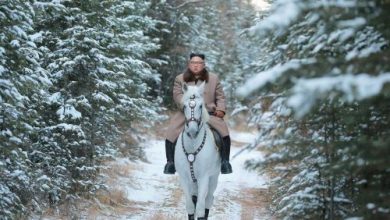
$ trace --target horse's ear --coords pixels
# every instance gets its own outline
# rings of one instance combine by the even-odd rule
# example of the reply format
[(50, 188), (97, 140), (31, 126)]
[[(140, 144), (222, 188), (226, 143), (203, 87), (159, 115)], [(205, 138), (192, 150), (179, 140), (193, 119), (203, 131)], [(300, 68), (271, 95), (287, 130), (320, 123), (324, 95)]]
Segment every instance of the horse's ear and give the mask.
[(205, 81), (203, 81), (199, 87), (199, 91), (201, 95), (202, 94), (204, 93), (205, 85)]
[(186, 83), (184, 83), (182, 87), (183, 92), (185, 93), (188, 89), (188, 87)]

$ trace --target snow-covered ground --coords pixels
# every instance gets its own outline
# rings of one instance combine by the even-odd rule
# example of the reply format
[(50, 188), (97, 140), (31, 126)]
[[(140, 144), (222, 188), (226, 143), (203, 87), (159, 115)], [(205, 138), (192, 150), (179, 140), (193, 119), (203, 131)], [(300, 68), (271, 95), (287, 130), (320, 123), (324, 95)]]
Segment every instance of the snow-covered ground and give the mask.
[[(133, 161), (123, 158), (119, 158), (106, 164), (109, 168), (103, 175), (104, 181), (108, 187), (107, 191), (103, 190), (95, 199), (73, 204), (77, 211), (55, 211), (55, 215), (47, 215), (35, 218), (47, 220), (60, 219), (86, 219), (103, 220), (110, 219), (143, 220), (188, 219), (185, 207), (184, 196), (179, 184), (178, 175), (163, 175), (163, 167), (166, 161), (165, 156), (164, 140), (158, 137), (148, 136), (146, 141), (142, 144), (146, 154), (146, 161)], [(267, 177), (259, 175), (253, 171), (249, 171), (244, 168), (245, 161), (251, 159), (262, 159), (262, 153), (258, 151), (242, 151), (243, 147), (255, 140), (256, 134), (244, 132), (238, 132), (233, 130), (230, 134), (232, 141), (231, 157), (241, 151), (231, 162), (234, 173), (226, 175), (220, 175), (219, 182), (215, 195), (214, 205), (210, 211), (209, 220), (251, 220), (272, 219), (266, 208), (268, 202), (266, 198), (267, 186)]]
[[(178, 175), (163, 175), (163, 167), (166, 161), (165, 156), (164, 140), (155, 139), (151, 138), (143, 144), (146, 153), (147, 161), (141, 161), (133, 162), (127, 159), (119, 159), (115, 161), (116, 165), (131, 167), (130, 175), (127, 177), (121, 177), (112, 187), (117, 188), (125, 194), (131, 205), (131, 210), (127, 213), (110, 213), (111, 217), (115, 219), (132, 219), (136, 220), (155, 219), (187, 219), (187, 214), (185, 209), (184, 198), (179, 184)], [(268, 219), (266, 213), (266, 209), (261, 201), (256, 201), (257, 197), (252, 193), (259, 194), (267, 188), (266, 183), (268, 179), (264, 176), (260, 176), (254, 172), (247, 171), (244, 167), (244, 161), (254, 158), (258, 159), (262, 157), (261, 151), (245, 151), (231, 161), (233, 168), (233, 174), (225, 175), (220, 175), (219, 182), (215, 195), (214, 207), (211, 209), (209, 219)], [(232, 131), (231, 136), (233, 144), (231, 152), (231, 156), (236, 154), (244, 146), (254, 140), (255, 134)], [(108, 219), (107, 215), (99, 217), (98, 215), (95, 219)]]

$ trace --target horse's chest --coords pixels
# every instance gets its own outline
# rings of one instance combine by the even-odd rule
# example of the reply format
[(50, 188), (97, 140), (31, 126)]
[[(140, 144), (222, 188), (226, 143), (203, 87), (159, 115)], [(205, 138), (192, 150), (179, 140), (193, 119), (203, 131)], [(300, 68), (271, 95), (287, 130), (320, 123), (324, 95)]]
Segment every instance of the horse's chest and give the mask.
[(202, 141), (196, 141), (197, 144), (194, 144), (194, 146), (199, 146), (192, 149), (186, 149), (185, 146), (191, 146), (190, 142), (183, 140), (183, 136), (180, 137), (180, 141), (176, 148), (176, 156), (175, 161), (176, 169), (178, 173), (181, 177), (186, 179), (191, 182), (196, 182), (204, 177), (208, 176), (212, 173), (216, 163), (218, 163), (218, 154), (212, 141), (213, 140), (207, 137), (210, 137), (210, 132), (205, 132), (205, 134)]
[(179, 160), (181, 161), (177, 161), (177, 170), (180, 176), (185, 176), (190, 179), (194, 179), (191, 177), (195, 177), (197, 180), (203, 172), (204, 175), (206, 169), (203, 156), (202, 154), (203, 152), (200, 153), (189, 157), (183, 154)]

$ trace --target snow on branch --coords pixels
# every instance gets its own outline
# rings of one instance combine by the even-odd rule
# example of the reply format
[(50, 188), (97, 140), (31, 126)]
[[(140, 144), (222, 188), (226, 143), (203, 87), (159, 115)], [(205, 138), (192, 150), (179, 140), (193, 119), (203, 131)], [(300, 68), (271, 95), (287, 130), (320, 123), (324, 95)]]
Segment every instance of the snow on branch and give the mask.
[(362, 74), (354, 75), (350, 74), (333, 77), (325, 77), (310, 79), (299, 79), (292, 89), (292, 96), (288, 99), (287, 104), (291, 107), (296, 110), (296, 116), (299, 118), (307, 114), (315, 103), (316, 100), (321, 98), (328, 97), (330, 92), (335, 91), (341, 92), (345, 101), (351, 102), (355, 100), (362, 100), (379, 94), (385, 84), (390, 82), (390, 73), (384, 73), (377, 76), (372, 76), (364, 73)]
[(298, 69), (302, 67), (302, 65), (311, 64), (317, 61), (313, 58), (309, 58), (311, 59), (300, 60), (294, 59), (287, 62), (283, 64), (278, 64), (271, 68), (257, 74), (253, 77), (247, 80), (245, 84), (237, 90), (237, 94), (240, 96), (245, 97), (247, 96), (256, 90), (262, 87), (268, 83), (269, 82), (274, 82), (285, 73), (289, 71), (290, 70), (294, 70)]
[[(289, 29), (290, 25), (294, 23), (301, 15), (308, 11), (314, 11), (319, 8), (327, 8), (331, 7), (346, 8), (352, 8), (357, 6), (357, 0), (339, 0), (317, 1), (288, 0), (278, 0), (272, 3), (271, 11), (270, 15), (266, 17), (266, 18), (249, 29), (249, 34), (256, 35), (261, 37), (271, 32), (275, 35), (281, 35)], [(360, 24), (365, 21), (359, 20), (352, 21)], [(348, 23), (344, 25), (350, 25)]]
[(282, 32), (288, 29), (289, 25), (295, 21), (301, 13), (301, 9), (300, 2), (295, 0), (280, 0), (272, 4), (271, 12), (272, 11), (271, 15), (266, 18), (249, 29), (249, 33), (262, 36), (269, 32)]
[(190, 0), (192, 1), (187, 1), (175, 7), (175, 9), (178, 9), (187, 5), (187, 4), (196, 3), (203, 2), (203, 0)]
[(82, 116), (81, 112), (77, 111), (75, 107), (69, 104), (65, 104), (65, 106), (60, 106), (60, 107), (56, 112), (56, 113), (59, 117), (60, 120), (62, 120), (66, 117), (68, 116), (72, 118), (73, 119), (77, 119), (82, 117)]

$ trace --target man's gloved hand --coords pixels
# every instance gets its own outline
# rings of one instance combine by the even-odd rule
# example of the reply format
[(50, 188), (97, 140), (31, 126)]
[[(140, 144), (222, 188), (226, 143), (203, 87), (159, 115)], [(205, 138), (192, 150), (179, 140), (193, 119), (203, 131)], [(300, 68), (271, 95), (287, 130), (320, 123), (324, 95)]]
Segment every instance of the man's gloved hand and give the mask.
[(225, 114), (223, 111), (218, 110), (217, 109), (214, 113), (215, 116), (221, 118), (223, 118)]

